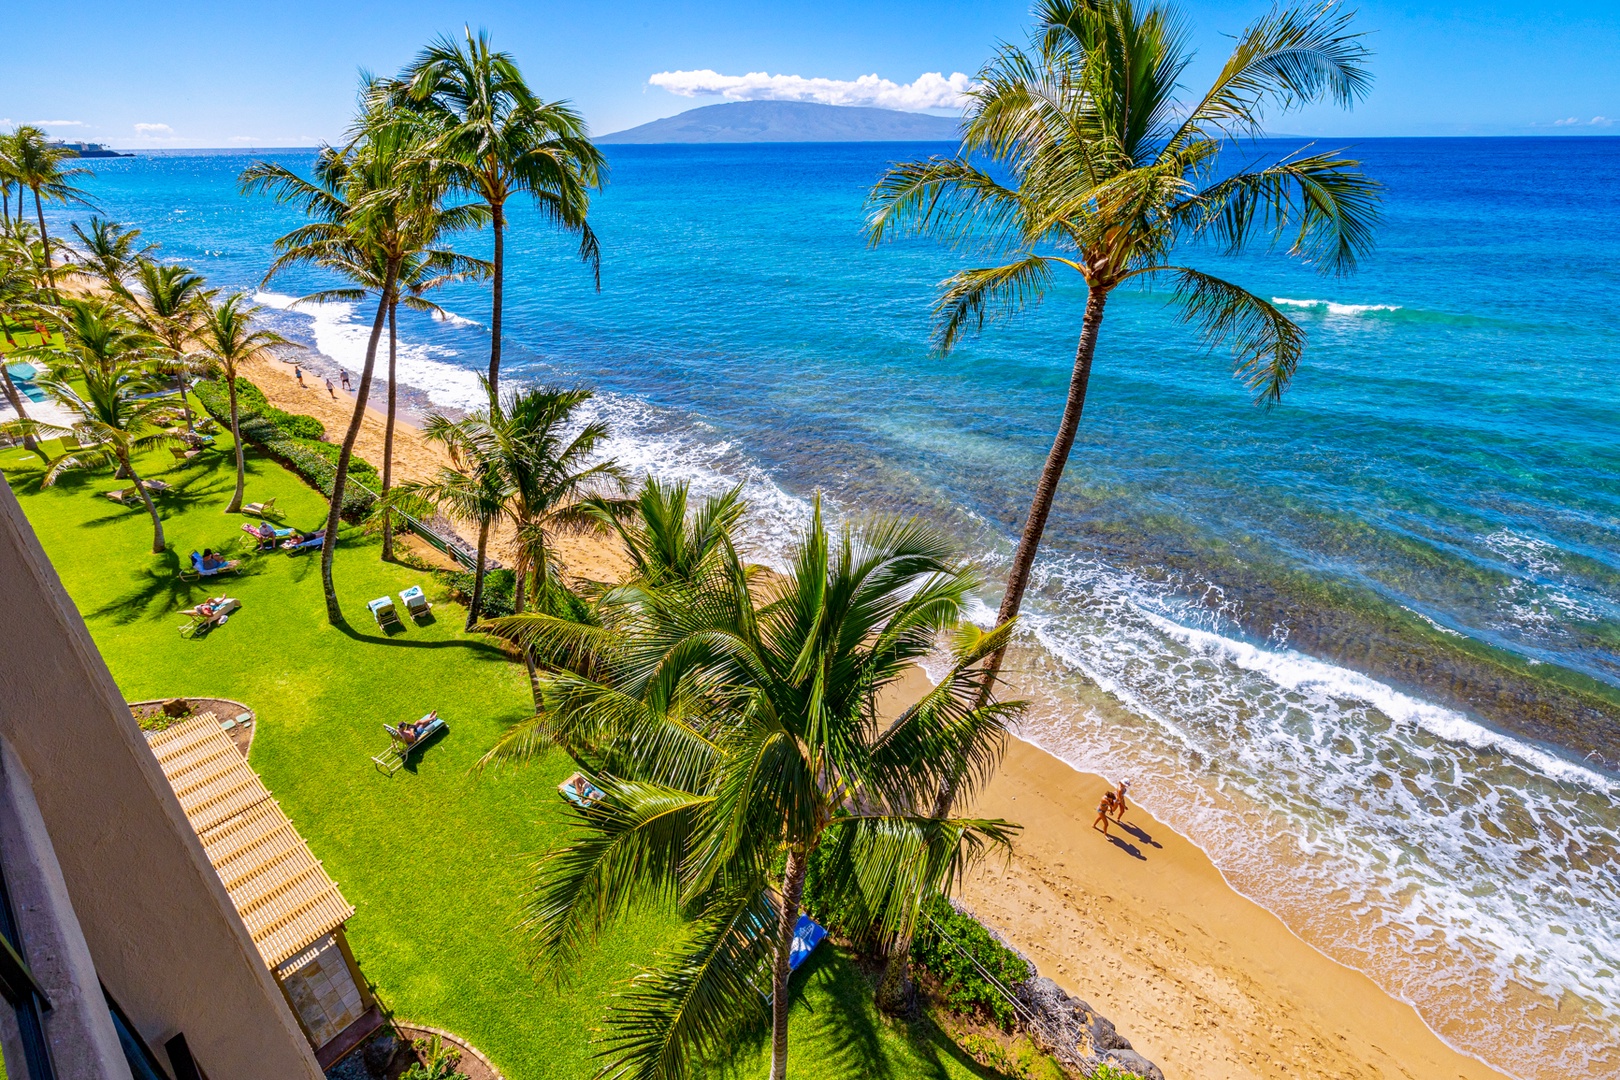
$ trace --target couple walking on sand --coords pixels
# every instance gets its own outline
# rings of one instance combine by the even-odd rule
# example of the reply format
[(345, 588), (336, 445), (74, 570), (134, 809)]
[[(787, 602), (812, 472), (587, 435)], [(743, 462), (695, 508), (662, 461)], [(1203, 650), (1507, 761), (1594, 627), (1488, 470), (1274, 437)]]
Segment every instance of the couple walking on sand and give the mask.
[(1116, 789), (1107, 791), (1100, 802), (1093, 828), (1098, 829), (1106, 836), (1110, 817), (1116, 822), (1121, 822), (1128, 807), (1126, 795), (1130, 785), (1128, 781), (1121, 780)]
[[(343, 388), (348, 392), (351, 388), (349, 372), (345, 369), (340, 372), (340, 376)], [(301, 387), (308, 386), (304, 381), (301, 365), (295, 364), (295, 378)], [(335, 401), (336, 396), (332, 380), (328, 376), (325, 380), (325, 387)]]

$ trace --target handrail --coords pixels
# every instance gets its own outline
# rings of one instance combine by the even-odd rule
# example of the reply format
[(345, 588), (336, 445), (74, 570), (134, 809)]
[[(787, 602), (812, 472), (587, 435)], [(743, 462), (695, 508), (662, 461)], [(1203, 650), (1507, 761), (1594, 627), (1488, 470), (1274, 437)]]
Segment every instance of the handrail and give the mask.
[[(396, 508), (391, 511), (415, 533), (437, 550), (449, 557), (468, 570), (476, 570), (476, 556), (464, 551), (462, 546), (444, 536), (410, 514)], [(376, 500), (382, 497), (351, 475), (347, 481)]]

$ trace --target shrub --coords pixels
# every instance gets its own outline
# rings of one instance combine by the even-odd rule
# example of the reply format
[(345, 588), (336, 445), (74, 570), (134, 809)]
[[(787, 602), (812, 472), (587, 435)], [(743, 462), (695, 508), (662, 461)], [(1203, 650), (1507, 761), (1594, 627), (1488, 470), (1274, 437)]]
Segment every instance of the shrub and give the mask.
[[(296, 431), (325, 431), (315, 418), (284, 412), (270, 407), (257, 387), (240, 376), (237, 381), (238, 407), (238, 428), (242, 437), (258, 446), (301, 476), (330, 499), (332, 493), (340, 447), (300, 435)], [(229, 399), (224, 384), (205, 379), (197, 384), (194, 392), (207, 410), (224, 425), (229, 425)], [(376, 500), (373, 495), (350, 482), (345, 488), (342, 515), (352, 520), (365, 517)], [(351, 455), (349, 479), (374, 490), (381, 486), (376, 468), (357, 456)]]
[(984, 976), (985, 971), (1009, 991), (1030, 977), (1029, 964), (994, 938), (975, 918), (955, 910), (944, 897), (937, 897), (925, 905), (912, 944), (912, 959), (937, 978), (949, 1007), (961, 1013), (978, 1012), (1009, 1031), (1017, 1018), (1016, 1010), (1000, 989)]
[[(513, 614), (515, 607), (515, 573), (512, 569), (501, 568), (486, 571), (481, 602), (481, 618), (494, 618)], [(475, 573), (469, 570), (456, 572), (440, 571), (440, 578), (446, 584), (453, 599), (464, 604), (470, 603), (474, 585)]]
[(297, 438), (313, 441), (323, 441), (325, 436), (324, 426), (320, 420), (310, 415), (288, 413), (274, 407), (266, 406), (259, 414), (269, 420), (287, 434)]

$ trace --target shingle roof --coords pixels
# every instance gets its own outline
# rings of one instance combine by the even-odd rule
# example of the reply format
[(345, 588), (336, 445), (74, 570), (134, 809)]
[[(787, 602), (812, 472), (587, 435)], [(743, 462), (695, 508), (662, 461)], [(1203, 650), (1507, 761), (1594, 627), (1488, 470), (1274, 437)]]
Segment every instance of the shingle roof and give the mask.
[(268, 967), (273, 968), (352, 916), (355, 912), (213, 714), (205, 713), (148, 735), (148, 742)]

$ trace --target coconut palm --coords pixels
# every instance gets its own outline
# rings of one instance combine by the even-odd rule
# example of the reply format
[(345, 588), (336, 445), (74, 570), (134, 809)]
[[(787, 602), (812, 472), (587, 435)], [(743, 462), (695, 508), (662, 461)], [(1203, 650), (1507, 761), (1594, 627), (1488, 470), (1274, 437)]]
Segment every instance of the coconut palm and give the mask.
[(188, 378), (196, 364), (188, 345), (205, 319), (215, 291), (206, 289), (204, 277), (183, 266), (159, 263), (144, 257), (136, 260), (132, 282), (124, 293), (127, 305), (142, 328), (163, 343), (161, 364), (175, 379), (175, 391), (181, 405), (188, 431), (194, 427), (187, 393)]
[(276, 163), (258, 162), (243, 173), (241, 181), (244, 192), (262, 191), (299, 206), (312, 222), (277, 240), (279, 255), (264, 278), (266, 283), (293, 264), (315, 264), (350, 280), (352, 286), (315, 293), (304, 300), (363, 299), (376, 292), (377, 304), (352, 413), (336, 466), (322, 558), (322, 574), (329, 619), (336, 624), (343, 619), (332, 580), (332, 562), (349, 466), (366, 409), (380, 338), (390, 307), (398, 302), (399, 272), (408, 259), (423, 256), (443, 271), (454, 273), (468, 266), (466, 258), (432, 246), (444, 233), (477, 223), (477, 209), (442, 206), (447, 184), (439, 169), (421, 153), (422, 125), (412, 117), (387, 109), (378, 95), (368, 93), (356, 139), (343, 150), (325, 146), (318, 156), (313, 180), (306, 180)]
[[(790, 950), (809, 862), (815, 856), (829, 886), (860, 901), (851, 906), (863, 934), (904, 933), (923, 903), (987, 848), (1006, 845), (1014, 827), (1000, 820), (948, 819), (929, 814), (943, 762), (976, 761), (968, 785), (986, 776), (1016, 705), (977, 702), (986, 676), (979, 665), (1007, 632), (963, 634), (946, 677), (886, 725), (879, 722), (877, 700), (958, 621), (975, 577), (955, 561), (941, 534), (913, 522), (882, 521), (829, 539), (818, 508), (792, 556), (788, 576), (768, 585), (740, 561), (726, 538), (688, 579), (637, 580), (600, 600), (603, 625), (573, 631), (595, 648), (603, 673), (592, 678), (561, 670), (546, 674), (540, 738), (511, 743), (509, 756), (523, 759), (548, 741), (566, 747), (606, 798), (578, 814), (578, 840), (546, 857), (526, 919), (541, 961), (557, 973), (570, 971), (582, 950), (639, 903), (670, 906), (689, 916), (688, 928), (672, 950), (628, 988), (610, 1013), (602, 1074), (658, 1080), (686, 1076), (707, 1059), (730, 1052), (750, 1030), (770, 1030), (773, 1080), (787, 1073)], [(567, 635), (561, 620), (516, 616), (498, 622), (520, 641)], [(757, 987), (771, 986), (768, 1012)]]
[(960, 270), (944, 282), (935, 308), (937, 345), (948, 352), (965, 332), (1038, 302), (1064, 272), (1072, 271), (1087, 287), (1067, 401), (1010, 569), (997, 620), (1008, 622), (1018, 611), (1079, 422), (1107, 301), (1120, 286), (1166, 283), (1180, 314), (1208, 344), (1230, 346), (1238, 373), (1264, 403), (1278, 400), (1296, 370), (1306, 337), (1273, 303), (1211, 273), (1171, 262), (1178, 249), (1201, 240), (1233, 254), (1260, 242), (1286, 241), (1290, 253), (1331, 273), (1348, 273), (1371, 248), (1379, 190), (1343, 152), (1310, 149), (1229, 167), (1221, 155), (1261, 132), (1263, 121), (1291, 107), (1326, 99), (1347, 108), (1370, 88), (1366, 51), (1346, 11), (1331, 3), (1308, 8), (1274, 8), (1245, 29), (1211, 85), (1194, 99), (1178, 96), (1192, 56), (1184, 23), (1168, 4), (1117, 0), (1041, 0), (1029, 48), (1004, 47), (985, 67), (969, 97), (958, 154), (892, 166), (872, 190), (869, 238), (875, 243), (907, 230), (993, 248), (1002, 257), (997, 265)]
[(470, 632), (479, 621), (487, 566), (489, 532), (506, 511), (514, 493), (510, 479), (503, 468), (499, 444), (490, 429), (488, 410), (455, 420), (437, 413), (428, 415), (422, 429), (423, 436), (446, 446), (452, 465), (440, 468), (434, 478), (404, 482), (391, 491), (388, 503), (408, 512), (427, 506), (475, 527), (478, 533), (473, 589), (468, 605), (466, 628)]
[(128, 296), (127, 284), (140, 262), (147, 259), (159, 246), (155, 243), (137, 247), (142, 230), (135, 228), (127, 228), (118, 223), (91, 215), (87, 229), (74, 222), (71, 227), (79, 242), (80, 250), (74, 254), (73, 264), (81, 273), (97, 279), (116, 296)]
[(239, 428), (237, 381), (240, 370), (246, 362), (261, 355), (271, 346), (284, 343), (284, 339), (271, 331), (255, 328), (256, 316), (261, 309), (248, 303), (244, 294), (236, 292), (218, 303), (207, 302), (195, 330), (200, 349), (197, 365), (204, 370), (218, 375), (225, 383), (228, 395), (231, 433), (235, 449), (236, 484), (233, 495), (224, 513), (240, 512), (244, 497), (245, 481), (244, 450)]
[(567, 101), (543, 102), (531, 91), (511, 55), (492, 50), (488, 33), (466, 30), (464, 42), (443, 36), (428, 46), (395, 82), (382, 87), (396, 104), (419, 111), (439, 132), (428, 151), (451, 170), (457, 186), (485, 201), (493, 229), (491, 348), (488, 381), (498, 393), (502, 343), (506, 206), (512, 196), (527, 194), (541, 215), (556, 227), (579, 236), (579, 253), (600, 284), (600, 248), (587, 219), (590, 188), (602, 188), (607, 170), (605, 159), (589, 139), (584, 121)]
[(85, 350), (73, 350), (36, 383), (76, 419), (69, 428), (33, 421), (16, 421), (14, 425), (26, 423), (39, 435), (51, 438), (72, 435), (82, 445), (57, 457), (48, 465), (42, 482), (50, 487), (66, 472), (115, 466), (117, 475), (128, 479), (141, 498), (153, 524), (153, 554), (166, 549), (162, 521), (150, 495), (135, 468), (135, 454), (174, 443), (174, 438), (162, 430), (153, 416), (162, 407), (150, 394), (158, 382), (145, 358), (134, 352), (104, 360)]
[[(11, 354), (18, 352), (18, 344), (12, 333), (13, 325), (38, 318), (37, 296), (32, 269), (35, 264), (29, 256), (17, 254), (17, 248), (8, 235), (0, 245), (0, 330)], [(21, 421), (30, 420), (22, 396), (13, 381), (5, 357), (0, 357), (0, 380), (7, 400)], [(24, 448), (32, 452), (38, 449), (35, 435), (26, 423), (21, 432)]]
[(71, 151), (51, 144), (43, 131), (36, 127), (25, 125), (18, 128), (10, 138), (9, 169), (16, 182), (33, 194), (40, 237), (43, 248), (45, 273), (50, 287), (55, 288), (54, 266), (50, 253), (50, 240), (43, 213), (43, 204), (47, 201), (90, 205), (89, 196), (71, 183), (74, 178), (91, 174), (88, 169), (81, 167), (64, 167), (63, 162), (74, 157)]

